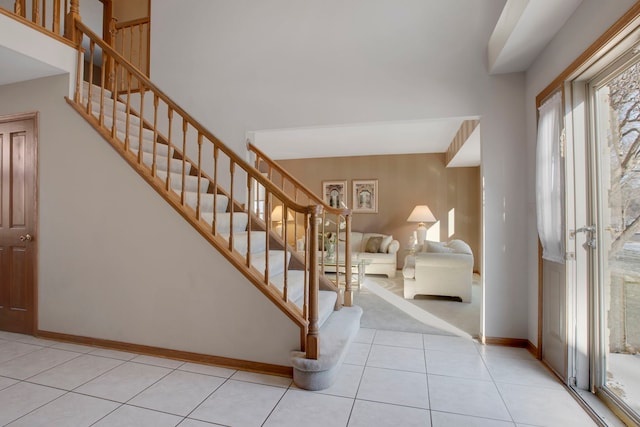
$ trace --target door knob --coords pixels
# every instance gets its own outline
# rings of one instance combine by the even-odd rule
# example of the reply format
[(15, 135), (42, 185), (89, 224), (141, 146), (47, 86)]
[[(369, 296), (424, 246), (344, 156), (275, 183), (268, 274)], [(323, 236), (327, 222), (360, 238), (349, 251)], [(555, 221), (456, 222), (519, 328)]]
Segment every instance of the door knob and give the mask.
[(33, 238), (32, 237), (30, 234), (25, 234), (27, 235), (22, 235), (19, 237), (20, 241), (24, 242), (27, 241), (32, 241)]

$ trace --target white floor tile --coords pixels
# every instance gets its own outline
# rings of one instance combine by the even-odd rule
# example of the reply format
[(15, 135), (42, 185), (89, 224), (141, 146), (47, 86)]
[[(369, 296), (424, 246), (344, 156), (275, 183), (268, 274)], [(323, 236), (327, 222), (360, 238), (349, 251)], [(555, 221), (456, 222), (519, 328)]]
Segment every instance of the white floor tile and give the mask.
[(169, 369), (147, 365), (127, 362), (118, 366), (110, 371), (79, 387), (75, 391), (93, 396), (112, 400), (124, 403), (169, 373)]
[(264, 424), (264, 427), (313, 427), (346, 426), (351, 409), (353, 404), (353, 400), (345, 398), (290, 389), (286, 393), (267, 420)]
[(119, 360), (87, 355), (79, 355), (79, 356), (62, 364), (29, 378), (30, 382), (59, 388), (67, 390), (72, 390), (125, 362)]
[(431, 411), (432, 427), (514, 427), (514, 423), (507, 421), (502, 421), (493, 419), (481, 418), (457, 414), (448, 413), (433, 411)]
[(346, 355), (344, 363), (348, 364), (364, 366), (366, 363), (369, 353), (371, 349), (371, 344), (352, 342)]
[(92, 426), (93, 427), (175, 427), (181, 422), (182, 417), (151, 410), (126, 405), (122, 405), (117, 409)]
[(596, 425), (586, 413), (565, 389), (551, 389), (509, 384), (497, 384), (500, 392), (515, 422), (535, 425), (570, 426), (583, 427)]
[(415, 372), (426, 373), (425, 358), (425, 354), (423, 350), (419, 349), (400, 347), (394, 347), (379, 345), (373, 345), (369, 356), (367, 362), (366, 366)]
[(494, 357), (490, 357), (484, 360), (495, 382), (518, 384), (530, 386), (536, 386), (563, 389), (563, 387), (557, 379), (545, 368), (538, 361), (514, 358)]
[(438, 411), (511, 421), (511, 417), (494, 383), (489, 381), (483, 381), (470, 379), (449, 377), (434, 375), (428, 375), (429, 393), (431, 400), (431, 409)]
[(137, 354), (126, 352), (115, 350), (99, 348), (96, 348), (89, 353), (96, 356), (107, 357), (121, 360), (126, 361), (130, 360), (137, 356)]
[(62, 426), (89, 426), (97, 421), (118, 407), (118, 403), (83, 395), (73, 393), (69, 393), (45, 405), (10, 424), (13, 427), (39, 427)]
[(501, 358), (511, 358), (527, 360), (536, 360), (527, 349), (523, 348), (502, 346), (492, 345), (477, 345), (477, 349), (483, 358), (488, 359), (496, 357)]
[(25, 335), (4, 331), (0, 331), (0, 339), (2, 339), (10, 341), (15, 341), (24, 336), (26, 336)]
[(385, 403), (409, 406), (420, 408), (429, 409), (429, 399), (426, 374), (367, 367), (364, 372), (357, 396), (358, 399), (375, 401)]
[(373, 426), (380, 427), (420, 427), (431, 426), (428, 410), (368, 401), (356, 400), (349, 421), (348, 427), (369, 427)]
[(467, 353), (455, 353), (432, 350), (425, 350), (426, 358), (427, 372), (430, 374), (465, 378), (485, 380), (491, 381), (491, 377), (485, 365), (484, 361), (479, 354)]
[(361, 328), (360, 328), (355, 338), (354, 337), (354, 342), (369, 344), (372, 344), (376, 331), (375, 329)]
[(424, 348), (428, 350), (436, 350), (450, 352), (456, 352), (477, 354), (478, 352), (475, 342), (471, 339), (460, 337), (441, 335), (424, 334), (423, 336)]
[(15, 341), (4, 341), (0, 343), (0, 363), (2, 363), (24, 355), (29, 353), (43, 349), (43, 347), (22, 343)]
[(289, 387), (292, 383), (292, 378), (250, 372), (244, 371), (238, 371), (232, 375), (231, 379), (248, 382), (285, 388)]
[(179, 425), (179, 427), (211, 427), (214, 426), (210, 423), (208, 423), (188, 418), (184, 420)]
[(145, 355), (139, 355), (130, 360), (132, 362), (140, 363), (173, 369), (178, 368), (185, 363), (182, 361), (165, 358), (151, 356)]
[(199, 405), (215, 390), (226, 380), (222, 378), (187, 372), (181, 371), (174, 371), (129, 401), (129, 404), (155, 410), (162, 411), (177, 415), (186, 416)]
[(25, 355), (0, 364), (0, 375), (18, 379), (26, 379), (74, 358), (79, 357), (78, 353), (48, 348), (41, 348), (43, 349), (29, 353)]
[(228, 380), (194, 411), (188, 416), (191, 418), (214, 423), (233, 426), (260, 426), (265, 420), (287, 390), (283, 388), (238, 381)]
[(178, 370), (191, 372), (196, 373), (224, 378), (229, 378), (237, 371), (232, 369), (209, 365), (193, 363), (187, 362), (179, 367)]
[(4, 389), (18, 382), (18, 380), (16, 380), (4, 377), (0, 377), (0, 390)]
[(390, 331), (378, 330), (374, 339), (373, 344), (392, 346), (415, 348), (420, 349), (424, 349), (422, 334), (406, 332)]
[(14, 420), (63, 395), (65, 391), (24, 382), (20, 382), (0, 391), (0, 425), (4, 425)]
[(56, 341), (39, 338), (33, 336), (27, 335), (19, 335), (16, 339), (16, 341), (28, 344), (41, 346), (44, 347), (49, 347), (57, 343)]
[(338, 396), (353, 398), (356, 396), (364, 370), (364, 366), (351, 365), (343, 364), (338, 373), (335, 382), (328, 388), (316, 392), (319, 393), (328, 394)]

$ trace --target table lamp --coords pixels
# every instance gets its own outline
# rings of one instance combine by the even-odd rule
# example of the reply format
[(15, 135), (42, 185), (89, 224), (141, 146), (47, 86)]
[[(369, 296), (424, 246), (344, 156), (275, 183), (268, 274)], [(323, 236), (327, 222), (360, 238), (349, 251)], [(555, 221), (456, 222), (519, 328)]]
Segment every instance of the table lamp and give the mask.
[(416, 231), (417, 239), (417, 244), (419, 245), (423, 244), (426, 239), (427, 232), (427, 228), (425, 226), (425, 222), (437, 222), (435, 217), (427, 205), (417, 205), (413, 210), (406, 221), (411, 222), (418, 222), (418, 227)]

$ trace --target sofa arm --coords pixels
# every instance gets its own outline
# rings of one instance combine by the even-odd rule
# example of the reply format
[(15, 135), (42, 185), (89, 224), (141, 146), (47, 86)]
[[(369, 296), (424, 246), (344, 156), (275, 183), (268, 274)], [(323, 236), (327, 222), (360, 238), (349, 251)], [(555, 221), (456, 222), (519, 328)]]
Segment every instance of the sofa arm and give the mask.
[(415, 256), (414, 266), (419, 267), (430, 266), (439, 268), (469, 266), (473, 268), (473, 256), (468, 254), (450, 253), (420, 253)]
[(412, 255), (407, 255), (405, 258), (404, 263), (403, 270), (402, 268), (403, 276), (406, 279), (414, 279), (415, 277), (415, 257)]
[(392, 254), (393, 254), (397, 253), (400, 247), (400, 244), (398, 240), (393, 240), (389, 245), (387, 252), (387, 253)]

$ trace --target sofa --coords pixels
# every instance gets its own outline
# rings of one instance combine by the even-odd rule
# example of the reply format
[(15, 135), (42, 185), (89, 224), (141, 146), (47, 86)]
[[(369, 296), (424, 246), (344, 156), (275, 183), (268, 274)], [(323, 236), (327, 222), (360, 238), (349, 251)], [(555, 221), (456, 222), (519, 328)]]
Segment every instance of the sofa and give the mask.
[(406, 257), (403, 269), (404, 283), (404, 297), (411, 300), (417, 295), (429, 295), (458, 297), (465, 303), (471, 302), (474, 258), (470, 246), (461, 240), (453, 240), (447, 243), (426, 241), (414, 254)]
[[(399, 242), (390, 235), (386, 235), (378, 233), (370, 233), (356, 232), (352, 231), (350, 237), (350, 243), (352, 254), (352, 261), (367, 259), (370, 263), (365, 267), (366, 274), (378, 274), (385, 275), (389, 278), (394, 278), (396, 274), (397, 264), (397, 253), (400, 246)], [(345, 253), (346, 237), (346, 232), (339, 232), (337, 242), (337, 250), (339, 261), (344, 260)], [(325, 271), (330, 272), (335, 271), (335, 267), (330, 266), (326, 266)]]

